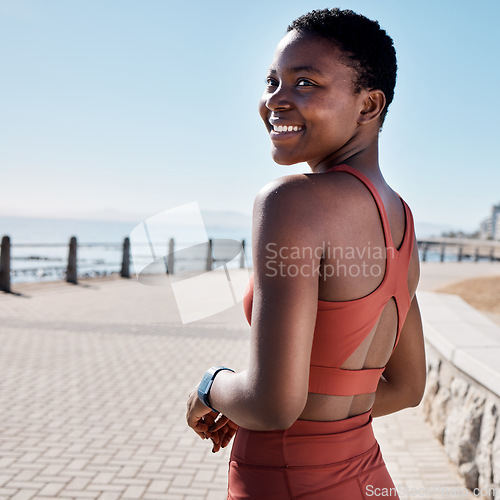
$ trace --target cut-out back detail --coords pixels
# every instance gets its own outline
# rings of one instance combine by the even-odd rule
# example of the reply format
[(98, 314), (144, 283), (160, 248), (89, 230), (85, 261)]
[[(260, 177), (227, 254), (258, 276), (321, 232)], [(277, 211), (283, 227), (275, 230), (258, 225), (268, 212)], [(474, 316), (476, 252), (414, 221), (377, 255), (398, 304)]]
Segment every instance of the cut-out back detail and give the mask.
[[(374, 291), (358, 299), (346, 301), (332, 301), (318, 300), (318, 307), (312, 347), (309, 380), (309, 392), (314, 393), (343, 396), (350, 396), (375, 392), (381, 375), (386, 367), (354, 370), (341, 368), (345, 361), (352, 355), (374, 328), (389, 300), (394, 297), (398, 314), (398, 326), (393, 351), (397, 345), (402, 327), (411, 304), (411, 298), (408, 290), (407, 277), (414, 241), (414, 226), (412, 214), (407, 204), (401, 199), (404, 207), (406, 219), (404, 237), (398, 250), (393, 243), (388, 217), (380, 195), (369, 179), (360, 172), (346, 165), (337, 165), (328, 170), (346, 172), (358, 178), (368, 188), (376, 203), (382, 223), (387, 251), (385, 273), (381, 283)], [(244, 308), (247, 319), (250, 324), (253, 299), (253, 275), (244, 298)]]

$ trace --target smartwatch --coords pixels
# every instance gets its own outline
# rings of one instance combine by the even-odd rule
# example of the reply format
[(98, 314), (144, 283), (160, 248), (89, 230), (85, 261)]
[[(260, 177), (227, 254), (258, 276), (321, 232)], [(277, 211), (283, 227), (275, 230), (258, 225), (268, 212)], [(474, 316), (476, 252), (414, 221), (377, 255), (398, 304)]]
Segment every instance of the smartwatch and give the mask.
[(226, 367), (220, 366), (209, 368), (204, 375), (198, 387), (198, 396), (201, 401), (208, 407), (215, 412), (220, 413), (210, 405), (208, 398), (210, 390), (216, 375), (223, 370), (227, 370), (233, 372), (235, 371), (231, 369)]

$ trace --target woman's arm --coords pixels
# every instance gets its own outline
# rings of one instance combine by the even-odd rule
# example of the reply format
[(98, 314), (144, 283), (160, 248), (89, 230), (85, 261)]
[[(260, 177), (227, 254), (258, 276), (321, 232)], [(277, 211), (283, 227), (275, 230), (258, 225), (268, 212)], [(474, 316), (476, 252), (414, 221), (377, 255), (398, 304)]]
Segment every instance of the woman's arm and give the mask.
[[(286, 429), (300, 416), (307, 400), (310, 357), (317, 309), (318, 289), (318, 270), (323, 246), (314, 221), (319, 217), (313, 215), (314, 205), (307, 188), (308, 180), (307, 176), (291, 176), (269, 185), (257, 198), (254, 206), (253, 227), (254, 287), (249, 365), (247, 370), (237, 373), (222, 371), (218, 373), (211, 388), (209, 398), (211, 405), (236, 424), (252, 430)], [(194, 399), (191, 424), (196, 417), (195, 413), (205, 411)], [(202, 426), (197, 429), (203, 433)]]
[(405, 408), (417, 406), (420, 402), (424, 393), (426, 378), (426, 365), (423, 332), (421, 318), (416, 295), (415, 294), (400, 335), (400, 340), (386, 367), (377, 389), (375, 401), (372, 412), (373, 417), (381, 416), (395, 412)]

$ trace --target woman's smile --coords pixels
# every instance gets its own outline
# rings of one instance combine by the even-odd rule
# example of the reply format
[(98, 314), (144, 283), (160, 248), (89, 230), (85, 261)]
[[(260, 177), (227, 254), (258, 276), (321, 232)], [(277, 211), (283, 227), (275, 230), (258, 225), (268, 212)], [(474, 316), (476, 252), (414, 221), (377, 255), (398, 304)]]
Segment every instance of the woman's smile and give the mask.
[(295, 132), (303, 130), (303, 127), (299, 125), (300, 126), (294, 125), (278, 125), (274, 124), (273, 127), (272, 132), (276, 132), (280, 133), (285, 132)]
[(305, 128), (303, 125), (291, 124), (284, 124), (279, 121), (273, 122), (275, 123), (270, 122), (271, 126), (270, 131), (270, 137), (272, 141), (279, 141), (297, 137), (297, 136), (301, 135)]

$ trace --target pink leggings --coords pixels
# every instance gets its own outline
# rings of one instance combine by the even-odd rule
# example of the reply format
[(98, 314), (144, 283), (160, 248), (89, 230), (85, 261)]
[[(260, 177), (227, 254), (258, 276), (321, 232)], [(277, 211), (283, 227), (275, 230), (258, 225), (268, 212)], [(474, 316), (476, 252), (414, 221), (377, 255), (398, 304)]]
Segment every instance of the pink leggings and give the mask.
[(228, 490), (228, 500), (297, 500), (301, 499), (316, 500), (366, 500), (374, 498), (399, 499), (398, 494), (384, 463), (379, 446), (373, 434), (371, 411), (340, 421), (325, 422), (298, 420), (288, 429), (272, 431), (255, 431), (239, 428), (235, 437), (229, 465)]

